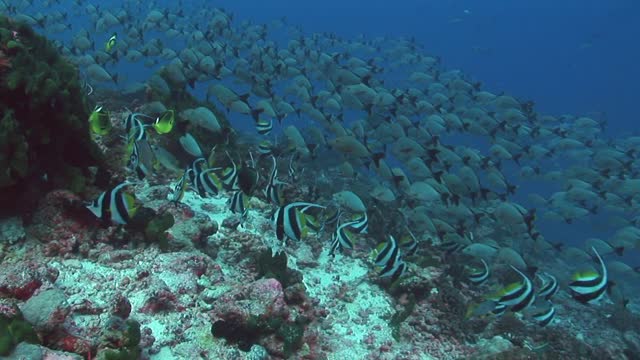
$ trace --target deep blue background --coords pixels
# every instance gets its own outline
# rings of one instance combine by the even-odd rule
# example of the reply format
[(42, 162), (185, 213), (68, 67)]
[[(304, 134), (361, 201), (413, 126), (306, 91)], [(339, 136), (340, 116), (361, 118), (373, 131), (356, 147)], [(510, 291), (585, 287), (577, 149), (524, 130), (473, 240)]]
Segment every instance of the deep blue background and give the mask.
[(237, 14), (239, 19), (252, 19), (258, 22), (266, 22), (285, 15), (290, 24), (300, 25), (307, 33), (330, 31), (346, 37), (363, 34), (373, 37), (381, 35), (394, 36), (414, 36), (430, 54), (441, 56), (446, 67), (460, 69), (484, 83), (488, 90), (496, 92), (504, 91), (519, 98), (534, 100), (540, 112), (556, 114), (579, 114), (604, 113), (609, 122), (611, 133), (635, 131), (637, 114), (635, 104), (640, 93), (640, 1), (635, 0), (507, 1), (468, 1), (400, 0), (392, 1), (370, 0), (343, 0), (303, 1), (283, 0), (253, 1), (225, 0), (214, 3)]

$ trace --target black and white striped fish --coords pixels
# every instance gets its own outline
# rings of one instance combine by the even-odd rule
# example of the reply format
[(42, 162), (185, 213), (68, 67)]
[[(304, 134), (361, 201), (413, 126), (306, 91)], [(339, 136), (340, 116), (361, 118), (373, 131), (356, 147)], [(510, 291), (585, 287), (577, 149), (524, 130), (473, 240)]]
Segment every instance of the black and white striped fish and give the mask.
[(241, 218), (245, 218), (248, 210), (247, 205), (248, 207), (248, 198), (242, 190), (237, 190), (228, 201), (228, 204), (231, 212), (235, 214), (240, 214)]
[(549, 300), (557, 293), (559, 289), (559, 285), (557, 279), (552, 275), (544, 272), (540, 272), (542, 273), (535, 275), (542, 280), (542, 284), (540, 289), (537, 294), (537, 297), (542, 299)]
[(324, 208), (325, 207), (317, 204), (303, 202), (294, 202), (278, 208), (271, 217), (272, 228), (275, 230), (277, 239), (284, 242), (287, 238), (296, 241), (300, 241), (306, 233), (306, 227), (305, 216), (299, 208), (310, 207)]
[(265, 195), (270, 202), (275, 205), (281, 206), (284, 201), (282, 191), (282, 185), (286, 184), (277, 180), (277, 163), (276, 158), (272, 156), (273, 164), (273, 168), (270, 176), (269, 181), (265, 190)]
[(542, 309), (535, 312), (532, 316), (539, 326), (543, 327), (551, 323), (555, 316), (556, 311), (552, 303), (547, 302), (546, 306), (542, 307)]
[(191, 168), (187, 167), (184, 172), (182, 176), (178, 181), (174, 187), (173, 192), (171, 196), (171, 201), (176, 205), (181, 201), (188, 186), (188, 180), (190, 177), (189, 173), (193, 170)]
[(494, 300), (499, 304), (507, 306), (512, 312), (518, 312), (530, 306), (535, 300), (535, 295), (533, 283), (525, 274), (515, 267), (511, 266), (514, 271), (519, 274), (523, 281), (521, 282), (513, 283), (506, 286), (495, 294), (487, 298)]
[(332, 243), (329, 255), (334, 256), (336, 251), (346, 249), (353, 250), (353, 245), (352, 234), (349, 232), (348, 228), (355, 224), (352, 222), (348, 222), (338, 226), (332, 237)]
[(270, 133), (272, 131), (273, 127), (273, 123), (272, 119), (264, 120), (266, 119), (260, 119), (255, 124), (257, 132), (261, 135), (266, 135)]
[(483, 283), (489, 278), (490, 274), (490, 270), (488, 265), (483, 258), (479, 260), (482, 262), (483, 267), (481, 269), (477, 269), (471, 270), (468, 276), (469, 281), (477, 285), (479, 285)]
[(130, 194), (124, 192), (123, 189), (127, 186), (132, 184), (128, 182), (124, 182), (100, 194), (99, 197), (90, 203), (86, 204), (86, 207), (97, 217), (106, 223), (113, 223), (122, 225), (127, 224), (134, 215), (137, 209), (135, 205), (135, 198)]
[(367, 233), (368, 227), (368, 217), (366, 212), (362, 212), (364, 213), (359, 214), (355, 217), (351, 223), (351, 228), (357, 233)]
[(569, 286), (573, 298), (582, 303), (587, 303), (594, 302), (602, 298), (605, 293), (608, 286), (608, 274), (607, 269), (600, 255), (593, 246), (592, 249), (600, 266), (600, 272), (593, 270), (579, 272), (573, 275), (572, 280)]
[(230, 161), (232, 166), (224, 169), (220, 175), (220, 179), (224, 186), (228, 190), (239, 190), (238, 178), (238, 174), (237, 167), (232, 157), (227, 153), (227, 155)]
[(381, 278), (390, 277), (392, 282), (394, 282), (406, 272), (407, 266), (402, 259), (397, 242), (394, 237), (390, 235), (388, 240), (382, 248), (378, 247), (378, 252), (375, 259), (375, 264), (381, 268), (378, 274)]
[(290, 159), (288, 165), (288, 175), (291, 180), (295, 182), (297, 179), (297, 173), (293, 163), (297, 156), (296, 156), (298, 153), (295, 154), (290, 157)]
[(133, 148), (129, 160), (129, 168), (134, 171), (140, 180), (144, 179), (146, 177), (151, 175), (153, 171), (153, 166), (155, 159), (154, 153), (150, 145), (146, 139), (133, 141)]

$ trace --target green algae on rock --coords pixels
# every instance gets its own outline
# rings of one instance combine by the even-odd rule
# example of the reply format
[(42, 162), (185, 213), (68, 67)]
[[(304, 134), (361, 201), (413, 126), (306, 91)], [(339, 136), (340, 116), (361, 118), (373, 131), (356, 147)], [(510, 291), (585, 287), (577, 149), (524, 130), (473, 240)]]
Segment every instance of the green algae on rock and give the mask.
[(38, 343), (39, 341), (37, 336), (31, 325), (23, 319), (21, 314), (19, 313), (14, 317), (8, 318), (3, 315), (0, 315), (0, 356), (8, 356), (16, 345), (24, 341), (30, 343)]

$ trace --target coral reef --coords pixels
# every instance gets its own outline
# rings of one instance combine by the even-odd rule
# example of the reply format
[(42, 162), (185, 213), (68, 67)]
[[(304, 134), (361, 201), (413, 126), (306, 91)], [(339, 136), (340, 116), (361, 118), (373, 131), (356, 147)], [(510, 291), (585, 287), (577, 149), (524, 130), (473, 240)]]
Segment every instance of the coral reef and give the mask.
[(27, 215), (47, 189), (54, 188), (69, 189), (75, 192), (82, 191), (87, 182), (88, 172), (86, 167), (100, 163), (101, 156), (91, 139), (87, 122), (88, 114), (84, 99), (84, 91), (79, 80), (77, 69), (62, 58), (48, 40), (37, 34), (27, 25), (15, 22), (4, 16), (0, 16), (0, 49), (3, 58), (0, 74), (0, 113), (2, 117), (0, 124), (0, 168), (5, 169), (0, 176), (0, 196), (3, 200), (0, 214), (14, 214)]

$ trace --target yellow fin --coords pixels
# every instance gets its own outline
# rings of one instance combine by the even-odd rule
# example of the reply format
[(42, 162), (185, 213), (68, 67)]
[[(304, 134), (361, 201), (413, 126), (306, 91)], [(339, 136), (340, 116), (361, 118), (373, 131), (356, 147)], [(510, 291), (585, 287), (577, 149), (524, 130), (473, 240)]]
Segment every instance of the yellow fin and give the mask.
[(600, 274), (594, 270), (587, 270), (583, 271), (579, 271), (573, 274), (572, 279), (573, 280), (575, 281), (580, 280), (592, 280), (597, 278), (601, 275)]
[(122, 194), (127, 210), (128, 214), (130, 218), (133, 218), (138, 209), (135, 203), (135, 197), (132, 195), (128, 193), (124, 193)]

